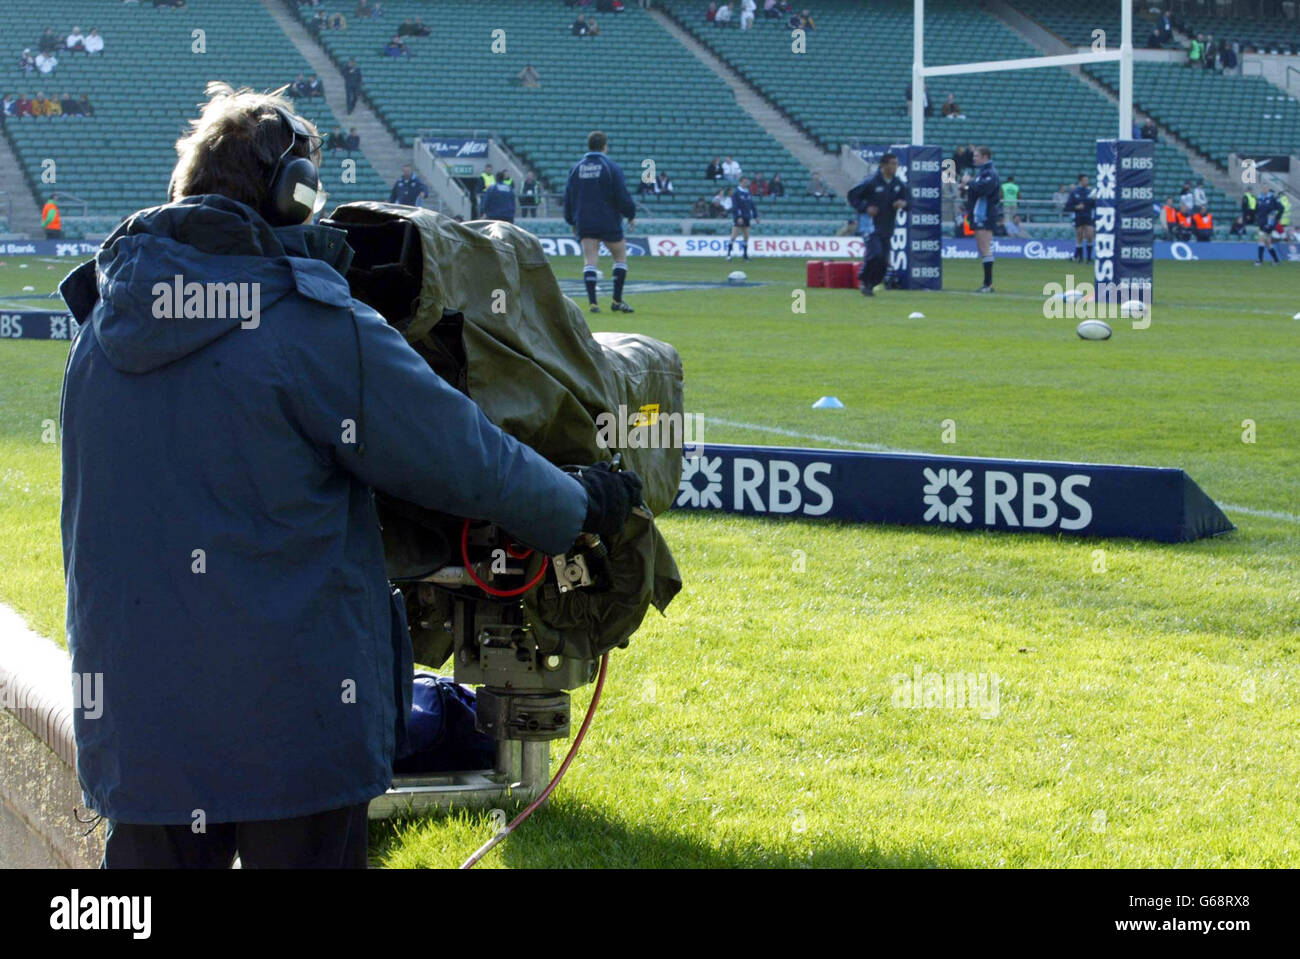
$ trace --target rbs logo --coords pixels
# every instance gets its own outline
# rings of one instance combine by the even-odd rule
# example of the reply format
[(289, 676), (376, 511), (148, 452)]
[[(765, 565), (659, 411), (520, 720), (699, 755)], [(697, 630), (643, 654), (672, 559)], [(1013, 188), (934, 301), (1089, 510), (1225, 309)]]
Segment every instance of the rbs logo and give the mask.
[(833, 504), (833, 493), (817, 478), (830, 473), (831, 465), (825, 462), (810, 462), (801, 471), (796, 464), (786, 460), (773, 459), (765, 462), (755, 459), (738, 457), (733, 462), (733, 510), (744, 511), (747, 505), (755, 511), (783, 514), (798, 513), (808, 516), (820, 516), (828, 512)]
[(991, 470), (984, 473), (984, 525), (995, 526), (1001, 523), (1011, 527), (1044, 528), (1059, 525), (1059, 529), (1071, 531), (1085, 529), (1092, 521), (1092, 506), (1075, 491), (1089, 486), (1091, 478), (1085, 474), (1070, 474), (1058, 484), (1050, 474), (1035, 472), (1024, 472), (1018, 483), (1016, 475), (1008, 472)]

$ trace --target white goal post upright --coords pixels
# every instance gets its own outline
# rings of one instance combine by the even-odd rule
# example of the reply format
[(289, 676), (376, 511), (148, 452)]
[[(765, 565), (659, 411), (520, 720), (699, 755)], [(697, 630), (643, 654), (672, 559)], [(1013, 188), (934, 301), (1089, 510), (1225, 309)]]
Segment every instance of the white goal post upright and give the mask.
[(911, 144), (924, 145), (924, 83), (926, 78), (931, 77), (1119, 61), (1120, 68), (1118, 140), (1132, 140), (1133, 64), (1132, 23), (1132, 0), (1121, 0), (1122, 10), (1121, 44), (1118, 51), (1105, 47), (1081, 53), (955, 64), (932, 67), (924, 67), (924, 0), (914, 0), (914, 21), (911, 122)]

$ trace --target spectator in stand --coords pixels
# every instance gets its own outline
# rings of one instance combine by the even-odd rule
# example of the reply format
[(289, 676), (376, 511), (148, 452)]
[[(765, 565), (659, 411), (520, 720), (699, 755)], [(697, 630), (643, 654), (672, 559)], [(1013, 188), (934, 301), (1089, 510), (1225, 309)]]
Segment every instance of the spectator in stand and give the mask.
[(785, 195), (785, 187), (784, 182), (780, 173), (776, 171), (773, 175), (768, 184), (768, 195), (775, 197), (780, 197)]
[(505, 171), (499, 171), (495, 177), (495, 182), (481, 194), (479, 211), (481, 218), (509, 222), (513, 223), (516, 215), (516, 199), (513, 189), (505, 182), (507, 175)]
[(50, 102), (42, 91), (38, 91), (36, 96), (32, 102), (32, 115), (35, 117), (44, 117), (50, 115)]
[[(905, 88), (905, 115), (910, 116), (912, 109), (912, 83), (908, 82)], [(926, 118), (931, 116), (931, 106), (928, 97), (928, 92), (925, 91), (923, 85), (923, 114)]]
[(808, 9), (803, 9), (798, 16), (791, 19), (796, 21), (792, 24), (793, 28), (798, 28), (806, 30), (811, 30), (815, 29), (815, 23)]
[(306, 97), (311, 98), (315, 97), (324, 98), (325, 96), (323, 84), (317, 74), (313, 73), (308, 81), (306, 91)]
[(60, 47), (60, 42), (52, 27), (47, 27), (38, 41), (38, 52), (49, 53), (55, 52)]
[(1187, 66), (1201, 66), (1204, 50), (1204, 38), (1202, 34), (1198, 34), (1191, 41), (1188, 48), (1188, 57)]
[(296, 79), (289, 87), (287, 92), (290, 97), (297, 98), (302, 98), (307, 96), (307, 81), (304, 73), (300, 73)]
[(2, 106), (0, 110), (5, 118), (18, 117), (19, 100), (16, 94), (9, 94), (4, 97)]
[(1204, 207), (1208, 206), (1208, 197), (1205, 189), (1203, 180), (1198, 180), (1193, 189), (1193, 202), (1195, 207)]
[(405, 205), (418, 205), (419, 198), (428, 197), (428, 188), (418, 176), (413, 173), (411, 165), (407, 164), (402, 167), (402, 175), (394, 184), (390, 193), (389, 202)]
[(69, 53), (78, 52), (86, 52), (84, 44), (85, 38), (81, 31), (79, 26), (74, 25), (71, 32), (67, 37), (65, 43), (66, 48)]
[(356, 127), (352, 127), (348, 135), (345, 139), (345, 149), (349, 154), (359, 151), (361, 147), (361, 139)]
[(709, 216), (717, 218), (723, 217), (730, 202), (725, 190), (720, 188), (709, 202), (710, 209)]
[(721, 166), (723, 177), (734, 183), (738, 182), (742, 174), (742, 170), (740, 164), (729, 155)]
[(639, 178), (638, 186), (636, 192), (638, 196), (651, 195), (655, 192), (654, 188), (656, 180), (652, 179), (648, 181), (642, 178)]
[(36, 65), (35, 60), (29, 48), (23, 50), (19, 58), (18, 65), (19, 69), (26, 75), (30, 75), (36, 71)]
[(1197, 242), (1206, 242), (1213, 239), (1213, 217), (1206, 206), (1202, 205), (1197, 207), (1192, 219)]
[(756, 197), (768, 196), (768, 181), (760, 174), (753, 179), (750, 189), (752, 195)]
[(715, 156), (706, 168), (705, 178), (712, 180), (722, 179), (723, 175), (722, 165), (719, 157)]
[(346, 101), (346, 109), (348, 114), (352, 113), (358, 100), (361, 89), (362, 79), (362, 70), (356, 63), (355, 58), (350, 58), (342, 72), (345, 83)]
[(101, 53), (104, 49), (104, 39), (95, 26), (85, 38), (84, 43), (84, 49), (87, 54), (96, 54)]
[(941, 112), (944, 117), (955, 119), (966, 119), (966, 115), (962, 111), (960, 107), (955, 101), (955, 93), (949, 93), (942, 107)]
[(740, 17), (740, 29), (745, 30), (750, 29), (753, 25), (755, 16), (756, 6), (755, 0), (742, 0), (742, 11)]
[(589, 32), (588, 24), (584, 15), (578, 14), (576, 19), (571, 26), (571, 34), (574, 36), (587, 36)]
[(73, 97), (71, 93), (65, 91), (59, 101), (61, 112), (63, 116), (79, 116), (81, 111), (78, 101)]
[(1003, 207), (1006, 214), (1014, 219), (1016, 213), (1020, 196), (1020, 187), (1015, 181), (1015, 176), (1011, 174), (1001, 186)]
[(79, 111), (82, 116), (94, 116), (95, 112), (93, 107), (88, 98), (88, 94), (82, 94), (79, 101)]
[(347, 26), (347, 20), (341, 12), (335, 12), (327, 15), (324, 26), (325, 29), (334, 30), (346, 30)]
[(1183, 214), (1190, 216), (1194, 209), (1196, 204), (1191, 183), (1186, 181), (1181, 189), (1179, 206), (1180, 210)]
[(653, 192), (657, 195), (673, 195), (675, 192), (672, 182), (666, 173), (660, 172), (657, 176), (654, 185)]
[(824, 197), (829, 195), (829, 191), (819, 174), (814, 173), (808, 185), (808, 193), (815, 197)]
[(587, 36), (598, 36), (600, 31), (595, 16), (587, 18)]
[(42, 52), (37, 54), (35, 58), (35, 64), (37, 71), (43, 75), (48, 75), (57, 67), (58, 63), (57, 57), (53, 53), (47, 54)]
[(1216, 43), (1212, 34), (1208, 36), (1205, 47), (1202, 54), (1202, 60), (1205, 68), (1211, 70), (1215, 69), (1218, 62), (1218, 49)]
[(733, 3), (728, 2), (719, 7), (715, 15), (714, 20), (715, 25), (722, 27), (729, 25), (732, 20), (733, 14)]
[(1156, 125), (1152, 119), (1148, 119), (1141, 128), (1141, 138), (1146, 140), (1157, 141), (1158, 137), (1158, 131)]
[(541, 198), (541, 187), (533, 171), (529, 170), (519, 192), (519, 199), (518, 203), (521, 218), (536, 218)]
[(1056, 192), (1052, 195), (1051, 200), (1054, 208), (1060, 210), (1064, 209), (1070, 190), (1068, 185), (1063, 184), (1059, 186)]
[(62, 102), (58, 97), (51, 96), (47, 100), (47, 115), (51, 117), (58, 117), (63, 115)]
[(514, 79), (515, 84), (531, 89), (539, 88), (540, 84), (540, 74), (530, 62), (522, 69), (516, 75)]
[(411, 56), (404, 42), (398, 37), (394, 36), (387, 44), (382, 51), (382, 55), (397, 58), (410, 58)]
[(1226, 71), (1231, 72), (1240, 72), (1241, 66), (1241, 46), (1238, 41), (1234, 41), (1225, 49), (1224, 56), (1224, 66)]
[(340, 125), (326, 138), (325, 147), (326, 151), (331, 153), (340, 151), (345, 148), (345, 135)]
[(361, 19), (371, 19), (375, 12), (367, 0), (358, 0), (354, 13), (354, 18)]
[(705, 21), (711, 23), (715, 23), (719, 7), (716, 2), (711, 2), (705, 13)]
[(34, 99), (29, 95), (19, 96), (17, 103), (17, 117), (34, 116)]
[(1032, 235), (1024, 225), (1022, 218), (1019, 214), (1014, 214), (1011, 221), (1006, 227), (1006, 232), (1009, 237), (1027, 239), (1031, 239)]

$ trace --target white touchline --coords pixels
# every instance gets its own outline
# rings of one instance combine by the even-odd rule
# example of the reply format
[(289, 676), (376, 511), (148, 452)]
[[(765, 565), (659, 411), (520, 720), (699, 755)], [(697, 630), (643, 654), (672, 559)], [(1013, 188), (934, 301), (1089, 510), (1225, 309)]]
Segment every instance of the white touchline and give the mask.
[[(879, 444), (867, 443), (827, 435), (810, 433), (759, 424), (728, 420), (710, 416), (704, 416), (705, 421), (729, 427), (836, 444), (872, 452), (938, 455), (942, 454), (928, 454), (923, 451), (900, 449)], [(1249, 515), (1300, 523), (1300, 515), (1277, 511), (1259, 509), (1231, 504), (1219, 503), (1220, 508), (1226, 511), (1244, 513)]]

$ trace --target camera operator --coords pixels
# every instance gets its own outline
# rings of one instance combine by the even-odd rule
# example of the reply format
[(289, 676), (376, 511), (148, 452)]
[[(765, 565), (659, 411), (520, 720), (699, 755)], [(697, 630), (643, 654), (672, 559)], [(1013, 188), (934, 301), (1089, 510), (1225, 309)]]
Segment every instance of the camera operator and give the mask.
[(78, 773), (86, 805), (108, 820), (104, 867), (229, 867), (237, 853), (244, 867), (366, 867), (367, 801), (388, 789), (411, 705), (412, 655), (400, 595), (390, 591), (372, 490), (450, 514), (496, 522), (519, 540), (551, 555), (567, 550), (583, 530), (614, 537), (642, 496), (639, 477), (602, 468), (567, 474), (492, 424), (472, 401), (442, 380), (375, 311), (352, 298), (344, 277), (352, 255), (341, 231), (310, 223), (321, 206), (319, 135), (282, 97), (209, 85), (209, 101), (181, 141), (167, 204), (139, 212), (120, 225), (94, 258), (65, 278), (60, 291), (82, 326), (70, 352), (63, 393), (63, 542), (67, 590), (67, 636), (74, 672), (103, 684), (97, 708), (74, 710)]

